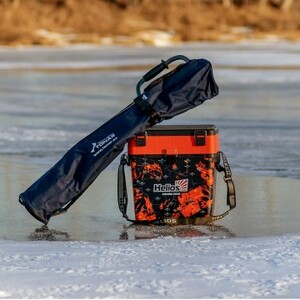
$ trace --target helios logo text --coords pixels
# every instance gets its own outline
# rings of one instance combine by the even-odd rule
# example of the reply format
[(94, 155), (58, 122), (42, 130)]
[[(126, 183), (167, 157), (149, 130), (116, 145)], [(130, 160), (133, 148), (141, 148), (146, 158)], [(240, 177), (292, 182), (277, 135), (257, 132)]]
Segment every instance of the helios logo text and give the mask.
[(164, 193), (162, 194), (168, 193), (172, 194), (174, 193), (187, 192), (188, 190), (188, 179), (184, 179), (180, 180), (176, 180), (173, 186), (171, 183), (163, 184), (154, 184), (153, 188), (153, 192), (160, 193)]

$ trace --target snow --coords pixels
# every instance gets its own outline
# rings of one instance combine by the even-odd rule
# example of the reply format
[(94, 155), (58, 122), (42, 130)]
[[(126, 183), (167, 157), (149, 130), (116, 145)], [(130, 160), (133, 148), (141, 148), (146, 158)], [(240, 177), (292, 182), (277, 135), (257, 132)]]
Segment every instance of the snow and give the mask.
[(254, 238), (220, 238), (196, 237), (187, 238), (169, 237), (162, 237), (154, 239), (117, 242), (101, 242), (97, 243), (80, 241), (62, 242), (38, 241), (30, 242), (0, 241), (0, 298), (7, 298), (297, 298), (300, 294), (300, 274), (299, 270), (300, 252), (300, 235), (285, 235), (285, 236)]

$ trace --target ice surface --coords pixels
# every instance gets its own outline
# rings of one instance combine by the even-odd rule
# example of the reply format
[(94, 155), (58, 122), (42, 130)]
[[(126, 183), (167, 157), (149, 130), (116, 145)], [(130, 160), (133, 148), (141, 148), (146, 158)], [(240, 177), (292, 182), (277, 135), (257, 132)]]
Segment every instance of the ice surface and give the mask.
[[(299, 183), (297, 179), (271, 178), (277, 176), (300, 178), (299, 152), (300, 106), (299, 102), (300, 54), (300, 43), (255, 43), (234, 44), (192, 43), (163, 48), (143, 47), (139, 48), (117, 47), (78, 46), (62, 48), (0, 48), (0, 168), (2, 204), (0, 224), (1, 231), (0, 250), (0, 298), (246, 298), (299, 298), (300, 292), (298, 214)], [(176, 54), (208, 59), (213, 63), (216, 80), (220, 87), (220, 96), (169, 122), (173, 124), (215, 124), (219, 128), (222, 148), (229, 160), (234, 174), (251, 174), (236, 177), (238, 196), (238, 206), (223, 222), (220, 227), (186, 228), (167, 232), (161, 229), (125, 228), (122, 235), (103, 238), (107, 232), (118, 233), (124, 222), (118, 213), (105, 214), (105, 201), (96, 203), (102, 196), (108, 201), (115, 200), (114, 193), (107, 188), (111, 175), (101, 179), (103, 186), (93, 186), (67, 214), (55, 220), (46, 237), (57, 241), (36, 241), (45, 238), (45, 233), (40, 232), (37, 223), (17, 202), (17, 195), (55, 163), (68, 148), (100, 125), (132, 101), (135, 96), (135, 84), (150, 67)], [(102, 237), (105, 242), (87, 242), (87, 233)], [(115, 170), (118, 162), (112, 163), (110, 171)], [(96, 200), (91, 207), (88, 203), (91, 199)], [(75, 230), (66, 231), (67, 226)], [(72, 234), (79, 228), (77, 236)], [(108, 239), (122, 241), (108, 242)]]

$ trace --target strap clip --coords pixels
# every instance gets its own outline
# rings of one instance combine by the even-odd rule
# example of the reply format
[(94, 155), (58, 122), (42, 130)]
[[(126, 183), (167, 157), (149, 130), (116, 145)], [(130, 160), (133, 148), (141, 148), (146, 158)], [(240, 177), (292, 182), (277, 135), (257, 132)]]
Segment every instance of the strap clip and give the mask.
[(136, 97), (133, 101), (145, 114), (149, 115), (151, 124), (153, 125), (158, 122), (159, 118), (159, 112), (154, 109), (147, 101), (147, 97), (144, 95), (143, 95)]

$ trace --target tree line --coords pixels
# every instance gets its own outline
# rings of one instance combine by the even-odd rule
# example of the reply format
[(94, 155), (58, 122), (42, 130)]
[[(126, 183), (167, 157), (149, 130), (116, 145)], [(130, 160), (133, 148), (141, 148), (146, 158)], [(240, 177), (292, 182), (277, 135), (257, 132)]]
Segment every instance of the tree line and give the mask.
[(235, 5), (239, 6), (244, 5), (256, 4), (262, 7), (273, 6), (271, 7), (277, 8), (281, 10), (286, 11), (290, 10), (293, 4), (294, 0), (222, 0), (222, 2), (223, 6), (228, 7)]
[[(271, 7), (286, 11), (290, 10), (292, 6), (295, 1), (293, 0), (193, 0), (191, 1), (198, 2), (202, 2), (208, 4), (214, 4), (218, 3), (223, 5), (225, 7), (238, 6), (253, 5), (257, 5), (261, 7)], [(111, 2), (123, 7), (134, 6), (143, 4), (143, 2), (149, 2), (149, 0), (108, 0), (106, 1)], [(179, 2), (185, 3), (183, 2), (187, 0), (177, 0)], [(151, 0), (152, 4), (155, 4), (155, 0)], [(173, 1), (175, 2), (176, 0), (164, 0), (167, 1)]]
[[(268, 6), (272, 7), (277, 8), (283, 11), (289, 11), (293, 5), (295, 1), (293, 0), (194, 0), (195, 2), (198, 1), (208, 4), (212, 4), (219, 3), (223, 5), (224, 7), (228, 8), (234, 6), (254, 5), (258, 5), (261, 7), (268, 7)], [(124, 8), (131, 6), (141, 5), (145, 2), (150, 0), (104, 0), (104, 1), (113, 3)], [(38, 2), (50, 4), (61, 5), (67, 4), (68, 0), (37, 0)], [(23, 0), (0, 0), (0, 4), (12, 4), (17, 7)], [(150, 1), (155, 5), (155, 0)], [(177, 0), (183, 2), (186, 0)], [(175, 0), (171, 0), (172, 1), (177, 1)], [(167, 1), (169, 0), (164, 0)]]

